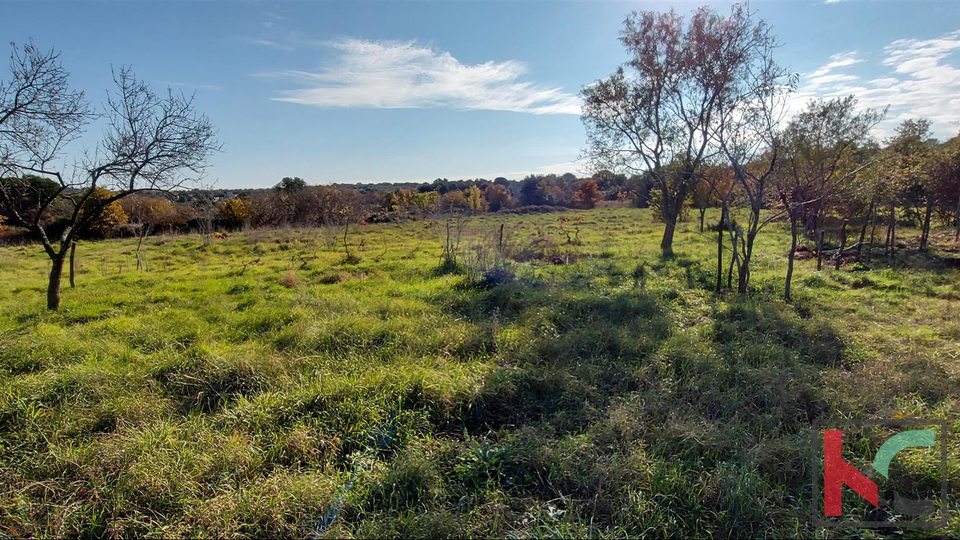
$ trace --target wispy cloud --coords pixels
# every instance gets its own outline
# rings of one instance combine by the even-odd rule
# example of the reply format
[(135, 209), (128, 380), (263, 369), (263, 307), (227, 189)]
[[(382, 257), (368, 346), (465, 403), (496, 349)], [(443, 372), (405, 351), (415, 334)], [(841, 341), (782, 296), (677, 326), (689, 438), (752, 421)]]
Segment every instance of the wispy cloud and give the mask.
[(550, 164), (525, 170), (492, 173), (464, 176), (464, 178), (481, 178), (492, 179), (498, 177), (503, 177), (508, 179), (517, 180), (532, 174), (543, 175), (554, 174), (559, 176), (567, 173), (571, 173), (580, 176), (588, 175), (587, 164), (579, 160), (573, 160), (559, 163)]
[(930, 120), (936, 137), (945, 138), (955, 136), (960, 126), (960, 69), (953, 53), (960, 51), (960, 29), (932, 39), (902, 39), (891, 42), (882, 51), (879, 61), (870, 66), (858, 66), (858, 68), (872, 67), (885, 71), (882, 75), (866, 78), (850, 70), (853, 66), (865, 62), (856, 51), (842, 53), (832, 56), (828, 63), (803, 77), (801, 84), (792, 104), (792, 109), (799, 110), (810, 98), (821, 97), (828, 98), (856, 94), (860, 106), (881, 109), (890, 106), (887, 118), (878, 128), (878, 136), (889, 136), (903, 119), (924, 117)]
[(847, 0), (824, 0), (823, 4), (834, 4), (846, 1)]
[(173, 81), (160, 81), (159, 84), (166, 86), (183, 88), (197, 90), (219, 91), (224, 89), (220, 86), (212, 84), (202, 84)]
[(253, 44), (267, 47), (287, 51), (296, 51), (295, 47), (287, 44), (276, 41), (258, 38), (250, 40)]
[(836, 69), (837, 69), (854, 65), (863, 61), (863, 60), (857, 57), (858, 52), (856, 50), (835, 54), (831, 56), (830, 62), (809, 74), (808, 77), (813, 78), (824, 76)]
[(277, 13), (269, 11), (265, 11), (263, 14), (263, 18), (261, 22), (262, 27), (268, 30), (273, 29), (277, 24), (285, 19), (285, 17)]
[(432, 49), (413, 42), (375, 41), (356, 39), (343, 39), (322, 44), (335, 52), (334, 60), (329, 66), (317, 71), (287, 70), (268, 74), (299, 82), (304, 88), (284, 91), (275, 100), (319, 107), (386, 108), (445, 108), (467, 110), (489, 110), (522, 112), (536, 114), (580, 114), (580, 101), (578, 97), (559, 88), (546, 87), (522, 80), (529, 70), (519, 61), (488, 62), (472, 65), (463, 64), (449, 53)]

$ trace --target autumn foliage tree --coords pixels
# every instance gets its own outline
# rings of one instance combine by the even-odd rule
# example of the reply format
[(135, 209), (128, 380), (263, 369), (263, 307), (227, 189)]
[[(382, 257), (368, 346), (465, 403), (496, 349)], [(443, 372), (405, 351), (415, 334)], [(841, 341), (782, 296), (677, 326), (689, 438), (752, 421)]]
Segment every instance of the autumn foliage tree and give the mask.
[[(129, 216), (119, 201), (114, 198), (116, 194), (100, 186), (93, 188), (93, 193), (87, 200), (82, 212), (92, 214), (87, 219), (89, 224), (87, 231), (98, 237), (105, 238), (112, 236), (120, 227), (129, 222)], [(111, 198), (111, 202), (103, 203)]]
[(592, 179), (584, 179), (578, 181), (573, 195), (572, 202), (575, 207), (585, 209), (594, 208), (597, 202), (603, 199), (603, 195), (599, 189), (596, 180)]
[(442, 211), (456, 213), (468, 209), (468, 203), (463, 191), (457, 190), (451, 190), (441, 196), (439, 206)]
[(218, 204), (216, 213), (217, 221), (225, 227), (235, 229), (241, 228), (247, 223), (251, 216), (251, 202), (238, 198), (233, 198), (221, 202)]
[(676, 223), (689, 193), (697, 184), (700, 173), (711, 157), (717, 153), (715, 132), (718, 125), (718, 114), (727, 95), (734, 91), (736, 83), (749, 74), (748, 66), (755, 57), (749, 53), (770, 39), (766, 25), (753, 19), (747, 7), (735, 4), (726, 18), (708, 7), (699, 8), (686, 22), (678, 13), (634, 12), (627, 17), (619, 39), (632, 58), (610, 77), (584, 87), (581, 93), (584, 101), (582, 116), (588, 135), (586, 155), (600, 169), (605, 167), (649, 174), (659, 194), (657, 201), (665, 225), (661, 246), (663, 254), (671, 254)]
[(487, 202), (483, 197), (480, 189), (476, 185), (472, 185), (466, 192), (466, 200), (468, 209), (472, 212), (476, 213), (484, 211), (487, 207)]
[(168, 231), (185, 225), (187, 219), (185, 214), (168, 199), (156, 196), (132, 195), (120, 201), (123, 208), (129, 217), (129, 223), (136, 225), (140, 228), (145, 228), (151, 231)]
[(490, 211), (495, 212), (507, 207), (511, 202), (512, 198), (511, 195), (503, 185), (496, 183), (488, 185), (484, 190), (483, 195), (485, 200)]

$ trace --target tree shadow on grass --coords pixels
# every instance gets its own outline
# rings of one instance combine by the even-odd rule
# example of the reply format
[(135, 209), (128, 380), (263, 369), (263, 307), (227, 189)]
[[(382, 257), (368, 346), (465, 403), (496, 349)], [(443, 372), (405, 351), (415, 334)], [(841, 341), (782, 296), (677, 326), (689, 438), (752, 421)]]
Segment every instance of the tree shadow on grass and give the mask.
[(512, 338), (494, 338), (499, 367), (489, 375), (477, 396), (465, 407), (463, 416), (446, 423), (446, 429), (480, 431), (520, 425), (535, 420), (553, 421), (560, 432), (575, 431), (597, 411), (604, 409), (614, 397), (636, 388), (634, 373), (644, 358), (657, 349), (670, 332), (670, 320), (656, 296), (645, 291), (623, 291), (606, 295), (596, 295), (511, 284), (490, 289), (461, 291), (447, 306), (453, 312), (481, 326), (492, 324), (501, 335), (506, 327)]
[[(523, 501), (567, 500), (566, 519), (611, 532), (737, 536), (783, 531), (795, 527), (806, 511), (795, 507), (808, 488), (809, 427), (829, 407), (822, 396), (820, 370), (845, 365), (845, 343), (828, 323), (800, 318), (789, 305), (750, 296), (715, 305), (710, 321), (689, 329), (674, 324), (665, 296), (638, 289), (609, 292), (510, 286), (461, 292), (444, 307), (479, 325), (492, 324), (501, 328), (495, 353), (497, 364), (476, 394), (444, 413), (430, 413), (437, 435), (454, 437), (458, 433), (496, 449), (496, 462), (484, 464), (483, 490), (500, 489)], [(461, 475), (450, 479), (449, 489), (482, 499), (476, 488), (465, 484)], [(765, 507), (781, 504), (781, 518), (772, 520)]]
[[(460, 531), (497, 535), (514, 529), (532, 535), (782, 536), (806, 529), (810, 500), (810, 429), (814, 420), (838, 414), (835, 380), (859, 368), (840, 332), (826, 318), (798, 315), (796, 307), (758, 295), (718, 298), (705, 321), (685, 329), (674, 322), (669, 295), (638, 289), (604, 291), (576, 286), (533, 287), (511, 284), (484, 290), (462, 290), (444, 301), (444, 308), (482, 328), (493, 328), (495, 366), (477, 391), (455, 404), (435, 405), (437, 401), (410, 395), (404, 408), (428, 408), (435, 435), (453, 443), (455, 450), (427, 464), (426, 458), (400, 460), (390, 473), (403, 479), (403, 496), (397, 487), (389, 511), (372, 499), (361, 505), (369, 521), (411, 511), (440, 513)], [(914, 388), (920, 375), (913, 367), (902, 381)], [(931, 397), (942, 397), (944, 388), (924, 386)], [(435, 493), (435, 500), (423, 501), (424, 492)], [(854, 395), (871, 390), (852, 388)]]

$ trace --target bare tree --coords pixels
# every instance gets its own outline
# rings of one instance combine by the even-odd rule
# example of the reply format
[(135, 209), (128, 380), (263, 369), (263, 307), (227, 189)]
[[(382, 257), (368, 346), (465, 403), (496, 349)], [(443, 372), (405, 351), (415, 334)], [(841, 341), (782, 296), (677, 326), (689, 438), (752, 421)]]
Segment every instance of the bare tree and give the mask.
[(839, 187), (875, 162), (860, 163), (853, 159), (856, 147), (869, 143), (871, 130), (883, 119), (885, 113), (870, 109), (858, 112), (855, 97), (850, 97), (827, 100), (814, 100), (790, 122), (784, 133), (784, 164), (777, 173), (775, 192), (782, 211), (790, 218), (791, 240), (784, 292), (785, 299), (790, 300), (793, 268), (801, 220), (806, 219), (819, 222), (826, 202), (840, 194)]
[(584, 102), (582, 117), (588, 133), (586, 155), (597, 168), (627, 169), (633, 172), (649, 174), (660, 193), (659, 204), (665, 227), (660, 247), (665, 255), (671, 254), (674, 231), (686, 197), (696, 184), (705, 164), (718, 151), (715, 140), (719, 111), (737, 79), (746, 75), (756, 48), (771, 38), (766, 23), (753, 21), (749, 10), (744, 5), (734, 5), (726, 18), (705, 6), (697, 10), (687, 23), (676, 13), (635, 12), (627, 17), (619, 39), (633, 57), (610, 77), (587, 86), (581, 92)]
[(730, 78), (729, 89), (724, 95), (717, 112), (718, 125), (714, 133), (723, 155), (729, 160), (735, 182), (741, 189), (750, 209), (745, 230), (735, 234), (732, 219), (726, 221), (733, 240), (734, 260), (738, 273), (738, 292), (743, 293), (749, 289), (750, 269), (756, 237), (764, 226), (781, 216), (777, 212), (771, 213), (764, 218), (760, 213), (768, 206), (770, 184), (782, 156), (781, 122), (786, 113), (789, 95), (796, 86), (797, 75), (778, 65), (772, 57), (778, 45), (769, 28), (762, 20), (748, 31), (734, 35), (739, 39), (727, 44), (728, 54), (736, 57), (740, 60), (732, 65), (738, 70)]
[[(67, 167), (58, 167), (55, 163), (66, 147), (93, 118), (82, 94), (68, 90), (66, 71), (62, 67), (55, 52), (41, 53), (29, 44), (20, 51), (15, 47), (11, 60), (12, 79), (0, 87), (0, 163), (5, 176), (18, 177), (28, 172), (55, 181), (56, 189), (44, 193), (29, 212), (21, 212), (16, 202), (21, 196), (14, 188), (15, 183), (0, 183), (0, 201), (12, 218), (12, 224), (26, 228), (38, 237), (51, 262), (47, 293), (47, 308), (55, 311), (60, 306), (60, 283), (65, 259), (77, 236), (94, 222), (105, 207), (133, 193), (175, 189), (202, 176), (209, 155), (219, 149), (213, 128), (208, 119), (194, 110), (193, 98), (168, 91), (166, 96), (160, 98), (127, 67), (114, 74), (116, 89), (110, 93), (99, 117), (104, 121), (104, 137), (94, 150)], [(63, 202), (67, 207), (65, 226), (55, 237), (45, 223), (44, 217), (53, 204)], [(98, 188), (111, 190), (108, 197), (98, 196)]]

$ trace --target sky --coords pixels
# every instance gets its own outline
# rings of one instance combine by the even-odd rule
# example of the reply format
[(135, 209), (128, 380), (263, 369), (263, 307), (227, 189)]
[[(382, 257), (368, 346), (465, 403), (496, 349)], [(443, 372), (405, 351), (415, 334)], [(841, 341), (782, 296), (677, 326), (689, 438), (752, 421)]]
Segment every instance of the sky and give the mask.
[[(578, 159), (585, 142), (578, 95), (581, 87), (614, 72), (627, 56), (617, 38), (625, 15), (633, 10), (676, 11), (687, 15), (703, 2), (230, 2), (0, 2), (2, 43), (33, 41), (38, 47), (59, 49), (73, 87), (85, 91), (92, 102), (101, 103), (112, 83), (111, 68), (129, 66), (156, 90), (171, 89), (195, 94), (196, 105), (218, 129), (223, 151), (213, 156), (205, 183), (224, 188), (268, 187), (286, 176), (299, 176), (311, 183), (424, 181), (502, 176), (518, 179), (530, 173), (589, 173)], [(752, 1), (751, 8), (771, 25), (782, 44), (775, 58), (801, 77), (790, 107), (799, 111), (810, 98), (856, 95), (862, 107), (891, 108), (874, 135), (883, 140), (902, 119), (922, 117), (932, 120), (934, 135), (944, 140), (960, 132), (960, 1), (808, 0)], [(81, 143), (87, 147), (97, 144), (95, 128)], [(720, 11), (729, 10), (729, 2), (709, 2)]]

